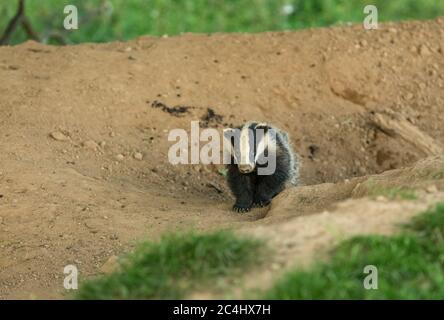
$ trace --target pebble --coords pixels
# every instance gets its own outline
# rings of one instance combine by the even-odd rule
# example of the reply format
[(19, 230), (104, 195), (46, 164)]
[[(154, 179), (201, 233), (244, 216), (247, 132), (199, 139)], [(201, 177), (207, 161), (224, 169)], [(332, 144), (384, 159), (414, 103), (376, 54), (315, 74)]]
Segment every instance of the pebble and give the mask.
[(276, 271), (277, 270), (281, 269), (281, 265), (277, 263), (273, 263), (271, 266), (272, 270)]
[(55, 131), (50, 133), (50, 137), (57, 141), (66, 141), (70, 138), (69, 137), (59, 131)]
[(124, 156), (123, 154), (120, 154), (116, 155), (115, 159), (118, 161), (123, 161), (125, 157)]
[(405, 98), (408, 100), (409, 100), (413, 99), (414, 95), (410, 92), (406, 94)]
[(434, 193), (438, 192), (438, 189), (436, 185), (431, 185), (426, 188), (426, 192), (430, 193)]
[(431, 52), (429, 48), (425, 45), (422, 45), (420, 46), (418, 51), (421, 56), (427, 56), (431, 54)]
[(110, 236), (110, 239), (113, 240), (117, 240), (120, 238), (115, 234), (114, 234)]
[(141, 160), (143, 160), (143, 154), (139, 152), (135, 152), (133, 156), (135, 157), (133, 158), (140, 161)]
[(91, 140), (88, 140), (84, 142), (83, 141), (82, 145), (87, 148), (93, 150), (97, 150), (98, 146), (98, 145), (95, 141)]

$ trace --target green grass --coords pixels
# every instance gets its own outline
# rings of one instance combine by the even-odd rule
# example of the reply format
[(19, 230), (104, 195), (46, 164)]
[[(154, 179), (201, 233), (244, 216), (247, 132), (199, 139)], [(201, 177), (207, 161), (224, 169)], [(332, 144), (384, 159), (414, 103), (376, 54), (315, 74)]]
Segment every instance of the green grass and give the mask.
[(367, 194), (370, 198), (374, 199), (379, 196), (383, 196), (390, 200), (417, 200), (417, 195), (415, 190), (408, 187), (386, 187), (379, 184), (372, 178), (370, 178), (364, 183), (367, 189)]
[[(399, 235), (386, 237), (382, 236), (361, 236), (345, 241), (334, 250), (331, 258), (328, 262), (320, 263), (307, 270), (294, 270), (285, 274), (263, 297), (270, 299), (444, 299), (444, 202), (434, 208), (416, 217)], [(378, 290), (368, 290), (363, 287), (364, 278), (368, 275), (363, 272), (366, 265), (375, 265), (378, 270)]]
[(435, 180), (439, 180), (444, 178), (444, 169), (443, 169), (441, 170), (440, 170), (436, 172), (432, 173), (431, 178)]
[(118, 272), (92, 280), (83, 284), (75, 298), (80, 299), (180, 299), (190, 290), (201, 286), (210, 285), (214, 287), (215, 279), (232, 275), (254, 265), (259, 263), (263, 245), (260, 241), (236, 236), (230, 231), (218, 231), (210, 234), (203, 234), (189, 233), (163, 236), (159, 242), (147, 242), (142, 244), (132, 253), (124, 259)]
[[(320, 262), (305, 270), (295, 269), (286, 273), (267, 291), (261, 294), (260, 298), (271, 299), (444, 299), (444, 202), (436, 206), (414, 218), (409, 224), (404, 226), (400, 234), (391, 236), (360, 236), (344, 241), (332, 251), (331, 258), (326, 262)], [(163, 236), (160, 241), (143, 243), (132, 253), (125, 257), (118, 272), (91, 280), (82, 284), (75, 298), (80, 299), (180, 299), (193, 290), (216, 290), (219, 279), (229, 279), (248, 270), (264, 261), (265, 253), (262, 241), (237, 236), (227, 231), (219, 231), (214, 233), (204, 234), (189, 233)], [(365, 289), (363, 284), (366, 276), (363, 269), (369, 265), (376, 266), (378, 271), (378, 290)]]
[(379, 196), (383, 196), (390, 200), (415, 200), (417, 199), (417, 195), (415, 191), (411, 189), (403, 187), (397, 187), (387, 188), (379, 187), (371, 190), (369, 194), (370, 198), (375, 198)]
[[(364, 0), (232, 0), (225, 1), (213, 0), (195, 0), (191, 1), (173, 0), (45, 0), (27, 0), (27, 13), (34, 27), (41, 35), (45, 35), (49, 30), (62, 32), (69, 43), (90, 42), (101, 42), (132, 39), (138, 36), (147, 34), (156, 35), (190, 32), (210, 33), (217, 32), (258, 32), (272, 30), (281, 30), (333, 25), (348, 22), (362, 23), (364, 17), (363, 9), (366, 4), (375, 4), (378, 8), (380, 21), (392, 21), (410, 19), (426, 19), (444, 15), (444, 0), (399, 0), (395, 1), (379, 0), (368, 1)], [(74, 4), (79, 8), (80, 26), (79, 30), (66, 32), (62, 29), (64, 16), (63, 9), (66, 4)], [(0, 30), (4, 30), (9, 18), (15, 14), (16, 1), (11, 0), (0, 3)], [(20, 43), (26, 39), (25, 34), (20, 30), (14, 36), (12, 43)], [(293, 5), (293, 13), (283, 14), (284, 5)]]

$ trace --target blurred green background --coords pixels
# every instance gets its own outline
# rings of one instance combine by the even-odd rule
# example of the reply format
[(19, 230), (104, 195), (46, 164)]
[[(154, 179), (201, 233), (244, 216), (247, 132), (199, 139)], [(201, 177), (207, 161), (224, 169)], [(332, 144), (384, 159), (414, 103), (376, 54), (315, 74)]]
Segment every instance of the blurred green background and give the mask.
[[(379, 21), (393, 21), (411, 19), (426, 19), (444, 15), (444, 0), (375, 0), (371, 1), (359, 0), (189, 0), (26, 0), (26, 15), (42, 42), (57, 43), (101, 42), (131, 39), (141, 35), (178, 34), (182, 32), (198, 32), (202, 33), (223, 32), (258, 32), (270, 30), (281, 30), (342, 24), (347, 22), (362, 23), (364, 16), (363, 9), (368, 3), (378, 6)], [(64, 12), (63, 7), (69, 4), (76, 5), (79, 11), (79, 30), (67, 31), (63, 29)], [(15, 13), (17, 5), (17, 0), (2, 0), (0, 6), (0, 36), (4, 31), (6, 26)], [(18, 28), (8, 43), (14, 44), (22, 42), (28, 38), (22, 28)]]

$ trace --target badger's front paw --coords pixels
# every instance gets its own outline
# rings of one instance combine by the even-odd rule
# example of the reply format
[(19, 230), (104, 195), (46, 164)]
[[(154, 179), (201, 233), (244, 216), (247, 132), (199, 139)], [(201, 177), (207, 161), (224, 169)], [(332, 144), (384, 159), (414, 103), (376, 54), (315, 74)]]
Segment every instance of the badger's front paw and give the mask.
[(261, 197), (257, 195), (257, 196), (254, 197), (253, 202), (253, 207), (259, 208), (267, 206), (271, 203), (271, 199), (265, 197)]
[(254, 201), (252, 206), (258, 208), (260, 208), (268, 206), (271, 202), (271, 200), (256, 200), (258, 201)]
[(242, 213), (249, 212), (251, 208), (251, 206), (248, 206), (236, 204), (234, 205), (233, 206), (233, 211), (240, 213)]

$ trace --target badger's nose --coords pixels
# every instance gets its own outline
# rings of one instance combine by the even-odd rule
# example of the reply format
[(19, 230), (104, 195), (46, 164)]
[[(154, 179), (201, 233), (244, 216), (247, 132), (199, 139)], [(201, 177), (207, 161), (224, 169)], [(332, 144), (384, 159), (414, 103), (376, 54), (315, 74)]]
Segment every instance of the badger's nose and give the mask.
[(249, 173), (253, 171), (254, 169), (254, 167), (252, 165), (248, 164), (239, 164), (239, 171), (243, 173)]

